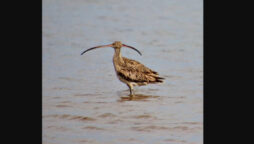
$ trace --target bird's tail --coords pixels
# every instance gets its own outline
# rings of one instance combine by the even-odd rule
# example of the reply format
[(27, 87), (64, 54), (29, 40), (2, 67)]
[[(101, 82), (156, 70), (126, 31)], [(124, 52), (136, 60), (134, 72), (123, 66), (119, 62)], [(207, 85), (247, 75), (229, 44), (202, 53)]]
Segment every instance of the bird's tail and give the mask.
[(156, 81), (154, 82), (157, 82), (162, 83), (165, 78), (161, 77), (156, 77)]

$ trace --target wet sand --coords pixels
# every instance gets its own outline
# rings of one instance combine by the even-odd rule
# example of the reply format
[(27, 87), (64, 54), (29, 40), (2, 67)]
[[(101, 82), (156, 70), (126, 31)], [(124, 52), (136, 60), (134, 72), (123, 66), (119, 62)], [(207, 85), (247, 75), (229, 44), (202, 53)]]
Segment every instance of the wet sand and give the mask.
[[(151, 0), (126, 1), (110, 0), (105, 1), (97, 0), (43, 0), (43, 144), (50, 144), (150, 144), (203, 144), (203, 31), (202, 14), (203, 4), (201, 0), (161, 0), (160, 2)], [(140, 57), (136, 52), (128, 49), (122, 49), (122, 56), (137, 60), (166, 78), (163, 84), (149, 85), (135, 88), (136, 97), (132, 98), (128, 97), (129, 92), (128, 87), (117, 79), (112, 62), (114, 52), (112, 48), (93, 50), (81, 56), (80, 53), (87, 48), (103, 44), (109, 44), (117, 40), (135, 47), (144, 54)]]

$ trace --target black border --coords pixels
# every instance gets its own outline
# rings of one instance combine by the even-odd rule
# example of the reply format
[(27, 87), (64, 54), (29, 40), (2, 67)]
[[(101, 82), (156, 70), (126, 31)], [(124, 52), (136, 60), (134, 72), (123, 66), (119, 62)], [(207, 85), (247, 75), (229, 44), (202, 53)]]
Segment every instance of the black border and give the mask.
[(3, 7), (6, 7), (5, 12), (7, 14), (6, 19), (2, 21), (6, 25), (1, 28), (7, 32), (3, 36), (10, 40), (4, 40), (5, 44), (5, 50), (9, 51), (1, 54), (5, 56), (4, 63), (8, 62), (7, 66), (4, 70), (8, 75), (3, 75), (8, 81), (2, 84), (9, 85), (9, 89), (3, 89), (7, 92), (1, 96), (7, 99), (0, 101), (5, 105), (2, 110), (7, 114), (3, 114), (3, 118), (7, 122), (1, 123), (8, 127), (2, 131), (9, 136), (9, 137), (2, 136), (9, 143), (35, 143), (37, 144), (42, 143), (42, 0), (37, 0), (35, 1), (17, 1), (13, 2), (11, 1), (7, 4), (2, 4)]

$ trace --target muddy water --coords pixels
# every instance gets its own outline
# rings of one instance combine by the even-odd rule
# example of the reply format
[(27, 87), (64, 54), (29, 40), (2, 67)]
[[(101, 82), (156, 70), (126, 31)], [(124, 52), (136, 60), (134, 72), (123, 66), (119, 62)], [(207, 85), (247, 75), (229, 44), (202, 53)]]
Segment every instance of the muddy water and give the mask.
[[(176, 144), (203, 144), (203, 37), (202, 0), (130, 0), (126, 1), (112, 0), (43, 0), (43, 144), (50, 144)], [(84, 50), (93, 46), (112, 43), (115, 39), (141, 50), (143, 55), (139, 56), (137, 52), (127, 49), (122, 49), (122, 55), (139, 61), (157, 72), (166, 79), (164, 83), (155, 85), (149, 85), (135, 88), (136, 97), (132, 99), (128, 98), (128, 87), (117, 79), (112, 62), (113, 52), (112, 48), (99, 49), (89, 52), (82, 56), (79, 54)]]

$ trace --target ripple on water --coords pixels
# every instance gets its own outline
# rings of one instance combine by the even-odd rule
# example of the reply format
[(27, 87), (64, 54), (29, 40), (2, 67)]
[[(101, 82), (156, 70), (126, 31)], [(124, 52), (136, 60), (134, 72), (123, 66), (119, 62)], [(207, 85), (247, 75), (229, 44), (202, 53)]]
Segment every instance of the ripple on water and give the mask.
[(107, 117), (112, 118), (117, 116), (111, 113), (105, 113), (100, 115), (97, 117), (104, 118), (109, 118)]
[(50, 117), (62, 119), (73, 120), (88, 121), (95, 121), (96, 119), (90, 117), (82, 116), (71, 115), (65, 114), (61, 114), (63, 115), (53, 115), (43, 116), (49, 118)]
[(105, 123), (110, 124), (115, 124), (113, 125), (118, 124), (124, 122), (124, 120), (120, 119), (114, 119), (116, 120), (112, 120)]
[(149, 101), (153, 99), (159, 98), (160, 96), (145, 95), (141, 94), (134, 94), (136, 95), (132, 97), (130, 96), (123, 96), (119, 97), (122, 99), (118, 100), (118, 102), (131, 101)]
[(94, 126), (85, 126), (87, 127), (83, 127), (82, 129), (91, 130), (106, 130), (103, 128), (96, 127)]
[(178, 126), (172, 127), (160, 126), (153, 125), (149, 126), (139, 126), (131, 127), (132, 130), (146, 132), (159, 131), (164, 130), (173, 132), (172, 131), (178, 132), (176, 131), (181, 132), (179, 131), (191, 132), (196, 130), (200, 130), (202, 128), (200, 127), (196, 127), (182, 126)]
[(75, 94), (73, 95), (78, 97), (83, 96), (97, 96), (102, 94), (93, 93), (95, 94), (89, 93), (85, 93), (87, 94)]
[(61, 126), (48, 126), (47, 128), (61, 131), (68, 131), (69, 129), (65, 127)]
[(90, 144), (97, 143), (93, 140), (84, 139), (77, 142), (82, 143), (88, 143)]
[(184, 140), (180, 140), (174, 139), (166, 139), (163, 141), (168, 142), (172, 143), (172, 142), (180, 144), (178, 143), (188, 143)]
[(71, 107), (73, 106), (63, 104), (60, 104), (56, 105), (56, 107), (63, 108), (67, 107)]
[(51, 89), (55, 90), (73, 90), (71, 88), (65, 87), (55, 87)]
[(157, 119), (157, 118), (148, 114), (143, 114), (141, 115), (133, 116), (133, 118), (140, 119)]
[(170, 128), (163, 126), (157, 126), (153, 125), (151, 126), (139, 126), (131, 127), (132, 130), (146, 132), (151, 132), (157, 130), (169, 130)]

